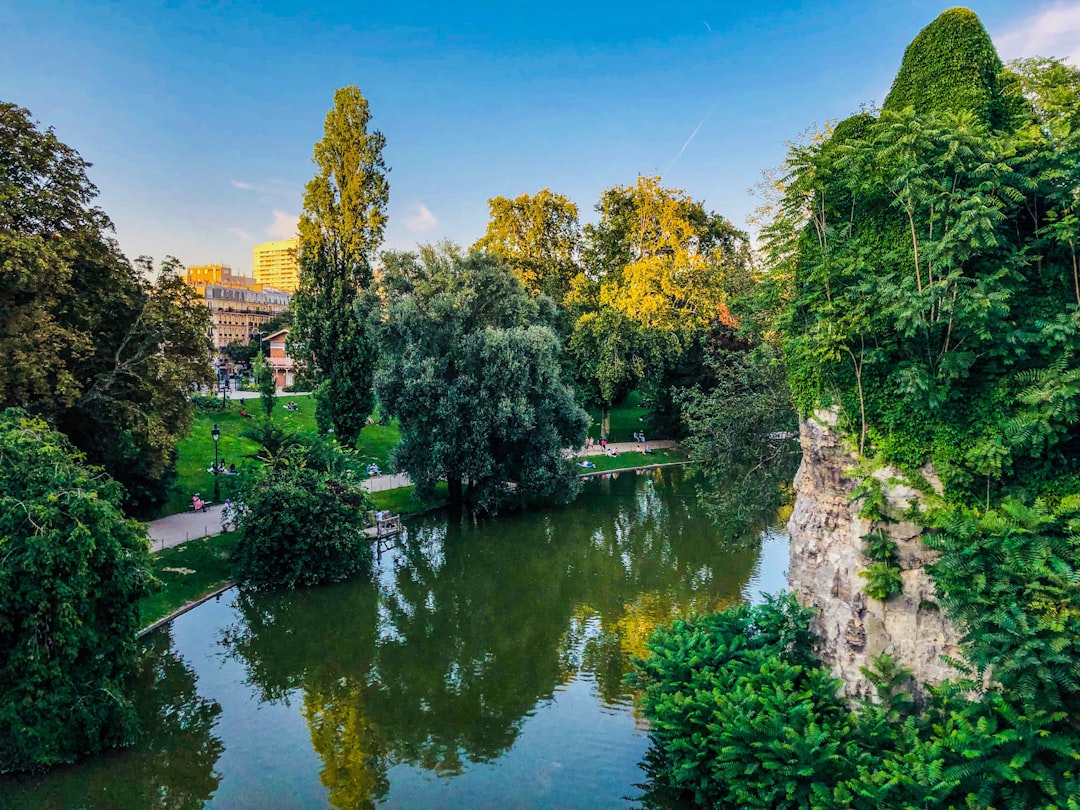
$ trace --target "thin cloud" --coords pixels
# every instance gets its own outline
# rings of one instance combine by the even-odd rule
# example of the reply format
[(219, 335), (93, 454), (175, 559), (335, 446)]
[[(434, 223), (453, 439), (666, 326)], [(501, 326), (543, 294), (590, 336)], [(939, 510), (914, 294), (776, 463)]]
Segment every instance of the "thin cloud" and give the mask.
[(264, 194), (267, 190), (266, 188), (250, 183), (232, 179), (231, 184), (234, 188), (259, 192)]
[(1047, 8), (1030, 17), (1014, 22), (1010, 28), (994, 38), (1002, 58), (1008, 60), (1022, 57), (1041, 56), (1051, 56), (1066, 59), (1074, 65), (1080, 65), (1080, 3), (1064, 3)]
[(236, 228), (227, 228), (228, 232), (245, 242), (251, 243), (255, 241), (254, 237), (249, 233), (243, 230)]
[(273, 223), (267, 228), (266, 233), (276, 239), (287, 239), (296, 236), (298, 232), (298, 216), (294, 215), (275, 209), (273, 212)]
[(412, 233), (420, 233), (433, 229), (439, 224), (438, 220), (426, 206), (422, 204), (416, 204), (413, 208), (413, 213), (405, 219), (405, 225)]

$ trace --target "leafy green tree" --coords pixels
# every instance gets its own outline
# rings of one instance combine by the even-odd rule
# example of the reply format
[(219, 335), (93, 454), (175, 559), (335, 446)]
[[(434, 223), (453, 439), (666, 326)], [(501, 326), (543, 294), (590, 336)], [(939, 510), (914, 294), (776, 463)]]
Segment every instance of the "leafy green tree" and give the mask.
[(407, 471), (422, 493), (444, 478), (448, 482), (451, 503), (492, 511), (509, 502), (525, 503), (541, 498), (565, 499), (574, 495), (577, 478), (562, 450), (583, 443), (587, 419), (561, 378), (559, 341), (537, 299), (531, 298), (511, 271), (489, 254), (475, 253), (465, 256), (455, 246), (422, 249), (420, 255), (404, 253), (384, 255), (383, 295), (389, 303), (381, 335), (383, 358), (377, 378), (379, 399), (386, 411), (399, 419), (402, 439), (396, 453), (396, 465)]
[(343, 441), (354, 441), (374, 408), (373, 379), (377, 354), (367, 317), (373, 306), (368, 292), (372, 278), (372, 263), (386, 224), (389, 194), (388, 171), (382, 153), (386, 140), (380, 131), (368, 131), (371, 118), (367, 101), (354, 85), (335, 91), (333, 108), (326, 116), (323, 139), (315, 145), (313, 160), (319, 171), (306, 187), (300, 224), (300, 285), (295, 298), (296, 331), (290, 335), (294, 356), (311, 357), (322, 378), (316, 393), (320, 428), (333, 428)]
[(0, 772), (42, 768), (131, 741), (135, 728), (135, 713), (128, 694), (137, 659), (138, 601), (149, 585), (148, 546), (143, 526), (122, 516), (120, 487), (97, 468), (89, 467), (63, 436), (18, 408), (0, 412), (0, 600)]
[(306, 446), (293, 444), (271, 458), (244, 482), (236, 507), (236, 525), (241, 534), (235, 557), (237, 577), (247, 586), (257, 589), (292, 588), (339, 581), (370, 572), (373, 555), (371, 544), (364, 531), (373, 505), (356, 478), (322, 450), (310, 451)]
[(576, 362), (576, 379), (583, 393), (606, 413), (624, 390), (642, 383), (658, 404), (663, 399), (657, 395), (670, 386), (667, 377), (701, 338), (723, 324), (735, 325), (728, 304), (751, 287), (748, 239), (724, 219), (677, 189), (662, 188), (659, 177), (642, 177), (631, 187), (618, 186), (605, 190), (597, 206), (600, 222), (584, 227), (584, 273), (575, 279), (566, 301), (577, 317), (569, 346)]
[(270, 419), (276, 400), (275, 396), (277, 391), (274, 371), (261, 353), (255, 356), (254, 367), (254, 374), (256, 385), (260, 394), (260, 401), (265, 413), (266, 419)]
[(168, 257), (157, 273), (148, 258), (131, 264), (121, 255), (111, 236), (112, 224), (94, 202), (97, 192), (85, 174), (89, 165), (75, 151), (58, 140), (52, 130), (41, 131), (24, 108), (0, 103), (0, 263), (5, 269), (0, 282), (0, 390), (0, 406), (20, 406), (45, 418), (125, 487), (130, 508), (148, 509), (165, 495), (176, 441), (186, 433), (194, 414), (186, 396), (194, 385), (209, 382), (209, 312), (179, 277), (179, 262)]
[(562, 302), (569, 290), (572, 279), (579, 272), (578, 263), (581, 238), (577, 206), (563, 195), (543, 189), (533, 195), (523, 194), (515, 198), (497, 197), (489, 199), (490, 218), (484, 236), (473, 245), (473, 249), (486, 251), (498, 257), (513, 270), (531, 295), (546, 294), (558, 303)]

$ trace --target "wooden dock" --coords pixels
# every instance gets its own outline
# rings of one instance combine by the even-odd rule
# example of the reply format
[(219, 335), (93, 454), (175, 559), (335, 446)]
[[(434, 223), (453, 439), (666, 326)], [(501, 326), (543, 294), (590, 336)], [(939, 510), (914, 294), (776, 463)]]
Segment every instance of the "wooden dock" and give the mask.
[(389, 551), (395, 547), (397, 539), (404, 531), (400, 515), (387, 515), (380, 521), (372, 517), (374, 524), (365, 529), (366, 536), (375, 541), (377, 555), (381, 555), (382, 551)]

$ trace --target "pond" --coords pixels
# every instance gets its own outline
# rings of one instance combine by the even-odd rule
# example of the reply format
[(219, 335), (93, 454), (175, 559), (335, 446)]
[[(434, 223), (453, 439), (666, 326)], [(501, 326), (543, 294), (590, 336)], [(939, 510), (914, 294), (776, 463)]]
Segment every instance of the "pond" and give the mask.
[(382, 555), (374, 580), (290, 593), (250, 595), (229, 591), (145, 638), (148, 655), (137, 687), (144, 730), (137, 746), (20, 782), (0, 783), (0, 793), (19, 808), (172, 808), (445, 807), (636, 807), (654, 803), (643, 764), (649, 745), (647, 725), (634, 708), (634, 693), (622, 683), (632, 656), (642, 654), (655, 626), (692, 613), (706, 612), (784, 588), (788, 541), (779, 529), (765, 529), (760, 545), (739, 553), (719, 550), (717, 529), (705, 517), (681, 468), (590, 480), (571, 506), (448, 526), (444, 516), (407, 520), (408, 533), (396, 550)]

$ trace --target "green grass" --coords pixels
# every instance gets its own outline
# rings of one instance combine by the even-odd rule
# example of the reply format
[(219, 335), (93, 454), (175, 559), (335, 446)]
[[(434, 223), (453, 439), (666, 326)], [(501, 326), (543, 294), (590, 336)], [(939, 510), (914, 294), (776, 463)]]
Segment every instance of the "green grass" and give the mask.
[[(257, 443), (242, 436), (242, 432), (253, 420), (241, 416), (240, 412), (245, 409), (256, 418), (262, 413), (259, 399), (228, 401), (226, 409), (221, 411), (197, 411), (189, 436), (177, 444), (176, 479), (158, 516), (182, 513), (190, 508), (192, 495), (197, 492), (211, 500), (214, 486), (214, 476), (207, 471), (214, 462), (214, 446), (211, 435), (212, 426), (217, 423), (221, 432), (218, 446), (219, 458), (241, 470), (245, 465), (256, 463), (244, 457), (259, 450)], [(387, 426), (372, 424), (363, 429), (357, 443), (357, 450), (365, 463), (375, 462), (383, 472), (390, 472), (389, 457), (400, 438), (396, 423)], [(291, 431), (312, 432), (317, 430), (314, 398), (310, 396), (286, 396), (279, 397), (273, 412), (273, 421)], [(221, 476), (219, 482), (222, 499), (232, 497), (239, 483), (239, 476)], [(286, 410), (283, 405), (291, 401), (299, 406), (296, 412)]]
[[(650, 435), (651, 422), (648, 410), (641, 404), (642, 396), (638, 391), (632, 391), (623, 402), (613, 407), (610, 416), (610, 431), (608, 441), (632, 441), (634, 432), (644, 430), (648, 439), (662, 438)], [(601, 412), (596, 408), (588, 410), (593, 421), (587, 434), (596, 440), (600, 439), (601, 417)]]
[(173, 612), (189, 602), (213, 592), (231, 579), (231, 563), (229, 558), (239, 541), (238, 532), (229, 532), (213, 537), (195, 540), (152, 555), (152, 573), (160, 582), (160, 586), (139, 602), (141, 624), (145, 627)]
[[(672, 448), (670, 449), (657, 449), (648, 454), (636, 452), (624, 452), (615, 457), (603, 455), (591, 455), (586, 458), (593, 463), (597, 466), (589, 469), (579, 467), (575, 468), (582, 474), (640, 467), (650, 465), (686, 461), (688, 457), (685, 452)], [(579, 462), (583, 457), (575, 458), (575, 463)]]
[(411, 486), (372, 493), (369, 495), (377, 508), (388, 511), (394, 514), (406, 515), (419, 513), (442, 507), (447, 503), (447, 486), (445, 482), (440, 482), (436, 485), (434, 498), (430, 501), (424, 502), (416, 500), (413, 496), (415, 487)]

